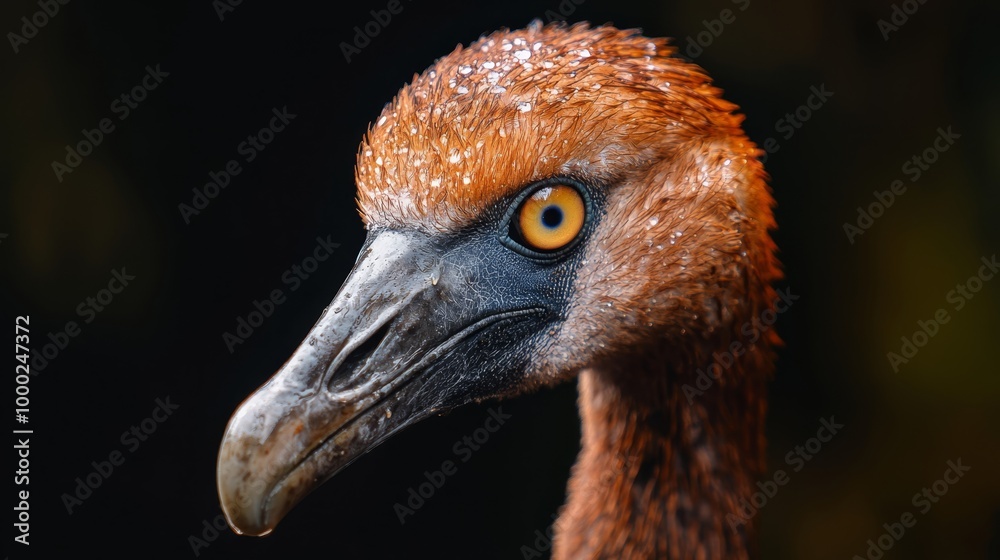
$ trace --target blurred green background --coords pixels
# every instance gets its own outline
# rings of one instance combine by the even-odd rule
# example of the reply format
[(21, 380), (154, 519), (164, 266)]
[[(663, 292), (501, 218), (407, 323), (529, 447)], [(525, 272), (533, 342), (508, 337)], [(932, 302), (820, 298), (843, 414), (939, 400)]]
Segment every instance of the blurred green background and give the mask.
[[(95, 550), (108, 557), (188, 557), (192, 541), (219, 512), (214, 487), (214, 452), (234, 406), (284, 361), (343, 281), (365, 236), (353, 202), (353, 157), (366, 126), (404, 82), (451, 49), (494, 29), (562, 13), (568, 20), (641, 27), (648, 35), (674, 37), (746, 113), (745, 129), (760, 146), (772, 138), (781, 148), (768, 155), (786, 287), (802, 297), (777, 323), (785, 344), (772, 387), (768, 431), (772, 469), (789, 469), (784, 456), (816, 433), (824, 417), (845, 425), (759, 512), (763, 558), (853, 558), (909, 510), (918, 519), (885, 558), (1000, 558), (1000, 380), (995, 352), (1000, 328), (1000, 278), (993, 278), (958, 311), (948, 293), (974, 276), (1000, 245), (1000, 49), (994, 35), (1000, 12), (995, 2), (694, 2), (566, 1), (470, 3), (430, 0), (409, 3), (348, 64), (340, 49), (385, 1), (362, 0), (344, 8), (320, 3), (242, 3), (219, 15), (211, 2), (65, 4), (25, 43), (0, 49), (3, 145), (0, 158), (0, 243), (5, 321), (29, 312), (38, 345), (78, 316), (77, 305), (107, 285), (111, 270), (125, 265), (137, 278), (31, 381), (37, 445), (32, 552)], [(269, 539), (251, 541), (223, 532), (200, 556), (251, 558), (320, 551), (330, 557), (520, 558), (559, 507), (579, 439), (574, 387), (570, 385), (503, 404), (512, 420), (405, 525), (399, 525), (391, 506), (451, 454), (452, 443), (481, 425), (488, 403), (428, 421), (389, 441), (308, 498)], [(182, 408), (71, 516), (59, 499), (95, 461), (119, 446), (119, 435), (168, 393)], [(282, 287), (281, 273), (310, 254), (316, 237), (329, 235), (342, 247), (232, 355), (220, 338), (270, 290)], [(177, 208), (238, 153), (238, 145), (284, 105), (298, 117), (188, 225)], [(58, 181), (51, 165), (107, 116), (116, 126), (78, 167)], [(886, 358), (942, 307), (951, 319), (897, 372)], [(972, 468), (924, 515), (910, 501), (958, 459)], [(110, 104), (159, 63), (169, 75), (122, 121)], [(897, 179), (906, 189), (853, 243), (844, 230)], [(904, 165), (950, 127), (960, 137), (915, 179)], [(0, 7), (0, 27), (11, 41), (40, 4), (17, 0)], [(781, 124), (810, 98), (812, 86), (833, 92), (797, 129)], [(895, 31), (878, 25), (917, 7)]]

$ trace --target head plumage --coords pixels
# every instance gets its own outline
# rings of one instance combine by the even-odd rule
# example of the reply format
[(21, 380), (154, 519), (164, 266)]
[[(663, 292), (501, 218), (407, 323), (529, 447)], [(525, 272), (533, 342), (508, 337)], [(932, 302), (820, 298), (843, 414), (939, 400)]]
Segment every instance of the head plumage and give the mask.
[(629, 167), (637, 168), (663, 157), (663, 152), (693, 137), (702, 137), (710, 127), (738, 127), (740, 119), (730, 113), (735, 107), (722, 99), (700, 68), (675, 58), (666, 40), (643, 37), (638, 30), (621, 30), (608, 26), (542, 24), (537, 21), (525, 29), (492, 33), (464, 48), (460, 46), (405, 85), (368, 131), (359, 151), (356, 172), (359, 206), (368, 227), (411, 227), (430, 231), (454, 229), (475, 219), (484, 208), (530, 182), (554, 175), (583, 175), (609, 181)]

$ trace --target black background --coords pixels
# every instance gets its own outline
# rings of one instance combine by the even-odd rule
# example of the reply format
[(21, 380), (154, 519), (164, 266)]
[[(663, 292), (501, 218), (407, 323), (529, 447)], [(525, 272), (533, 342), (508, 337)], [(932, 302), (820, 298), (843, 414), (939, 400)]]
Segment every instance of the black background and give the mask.
[[(106, 557), (188, 558), (192, 541), (220, 513), (214, 482), (216, 451), (229, 414), (289, 356), (345, 278), (365, 235), (354, 205), (353, 165), (361, 135), (398, 88), (435, 59), (497, 27), (518, 27), (561, 10), (559, 1), (474, 3), (403, 0), (403, 10), (348, 63), (340, 48), (387, 3), (243, 2), (221, 20), (210, 2), (103, 2), (99, 7), (77, 0), (66, 5), (15, 54), (6, 41), (2, 48), (3, 149), (0, 155), (0, 259), (3, 269), (3, 321), (30, 314), (33, 349), (74, 319), (82, 332), (31, 380), (31, 547), (8, 546), (12, 558), (56, 552), (90, 552)], [(786, 287), (802, 297), (776, 326), (786, 342), (772, 389), (769, 429), (772, 468), (788, 470), (784, 454), (816, 433), (820, 419), (833, 416), (846, 427), (759, 512), (764, 558), (850, 558), (912, 506), (911, 496), (943, 475), (947, 460), (961, 459), (973, 469), (887, 553), (886, 558), (1000, 558), (1000, 461), (996, 452), (1000, 387), (995, 356), (1000, 285), (989, 282), (963, 310), (953, 311), (944, 294), (977, 271), (980, 257), (996, 253), (1000, 134), (995, 7), (929, 0), (885, 41), (876, 21), (892, 16), (891, 2), (752, 2), (745, 12), (729, 1), (643, 3), (587, 0), (567, 14), (569, 20), (640, 27), (649, 35), (676, 37), (682, 49), (727, 7), (737, 15), (696, 59), (747, 115), (745, 127), (755, 142), (777, 138), (781, 149), (769, 156)], [(387, 442), (327, 483), (295, 509), (269, 538), (242, 538), (223, 530), (200, 557), (461, 558), (520, 558), (561, 505), (579, 437), (574, 383), (502, 404), (511, 419), (403, 526), (392, 507), (452, 454), (453, 443), (482, 425), (492, 404), (472, 406), (424, 422)], [(188, 225), (177, 208), (237, 154), (237, 145), (268, 122), (272, 108), (287, 107), (296, 119)], [(60, 497), (121, 445), (121, 433), (149, 416), (157, 398), (168, 397), (181, 407), (70, 515)], [(885, 357), (941, 306), (953, 317), (909, 363), (895, 373)], [(896, 178), (909, 188), (864, 235), (849, 243), (842, 226)], [(232, 355), (221, 337), (276, 287), (289, 297)], [(50, 165), (107, 116), (117, 127), (74, 171), (57, 180)], [(962, 137), (917, 182), (909, 182), (900, 167), (950, 125)], [(282, 273), (311, 254), (318, 236), (329, 236), (340, 248), (294, 293), (281, 281)], [(109, 105), (157, 64), (170, 76), (121, 122)], [(123, 267), (137, 279), (86, 325), (75, 309)], [(823, 84), (835, 95), (786, 140), (774, 126)], [(0, 31), (20, 33), (20, 18), (40, 10), (33, 1), (4, 2)]]

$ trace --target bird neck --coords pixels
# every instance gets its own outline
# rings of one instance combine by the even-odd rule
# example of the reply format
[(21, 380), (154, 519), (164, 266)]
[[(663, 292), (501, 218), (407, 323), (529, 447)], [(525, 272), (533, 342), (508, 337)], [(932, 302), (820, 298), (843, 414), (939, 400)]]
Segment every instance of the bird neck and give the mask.
[(764, 389), (769, 365), (765, 350), (752, 348), (723, 369), (718, 381), (697, 380), (717, 360), (710, 351), (698, 356), (671, 357), (660, 351), (641, 353), (646, 358), (582, 372), (579, 381), (583, 447), (569, 484), (569, 499), (556, 526), (554, 558), (560, 560), (582, 558), (669, 558), (746, 559), (754, 556), (753, 520), (740, 517), (739, 501), (749, 496), (764, 462), (763, 418), (765, 409)]

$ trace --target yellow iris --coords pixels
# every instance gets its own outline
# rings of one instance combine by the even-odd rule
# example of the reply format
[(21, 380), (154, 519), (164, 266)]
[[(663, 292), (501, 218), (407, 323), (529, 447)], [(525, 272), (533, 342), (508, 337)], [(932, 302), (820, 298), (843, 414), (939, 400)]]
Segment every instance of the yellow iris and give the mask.
[(518, 223), (521, 235), (530, 248), (540, 251), (550, 251), (562, 248), (574, 240), (581, 230), (585, 219), (585, 203), (580, 193), (574, 188), (563, 185), (556, 185), (540, 189), (525, 201), (519, 210)]

